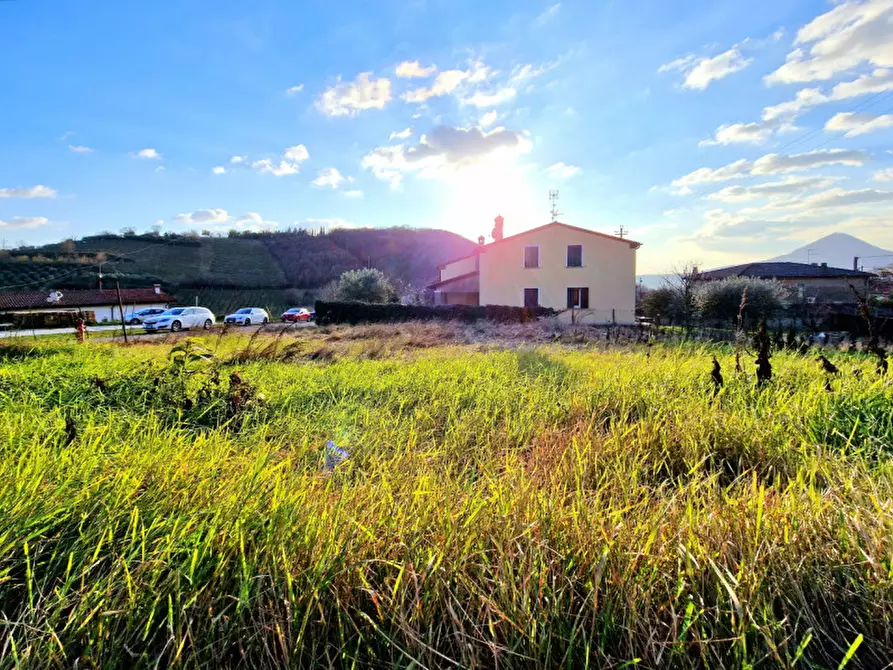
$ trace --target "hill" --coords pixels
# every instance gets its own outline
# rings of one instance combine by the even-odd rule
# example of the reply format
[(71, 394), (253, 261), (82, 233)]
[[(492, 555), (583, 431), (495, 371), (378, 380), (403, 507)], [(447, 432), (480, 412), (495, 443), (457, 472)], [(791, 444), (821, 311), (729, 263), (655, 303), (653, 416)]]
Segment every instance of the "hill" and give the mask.
[(859, 269), (870, 271), (893, 264), (893, 252), (873, 245), (851, 235), (843, 233), (833, 233), (805, 245), (789, 253), (772, 258), (767, 260), (774, 262), (827, 263), (830, 267), (847, 268), (852, 268), (854, 257), (859, 257)]
[(388, 228), (321, 231), (294, 230), (276, 233), (234, 233), (227, 237), (166, 234), (102, 234), (39, 247), (14, 250), (0, 257), (0, 290), (86, 288), (98, 286), (100, 268), (107, 280), (119, 280), (123, 288), (160, 283), (182, 303), (201, 302), (219, 314), (244, 304), (247, 300), (275, 311), (312, 301), (317, 290), (347, 270), (370, 266), (381, 269), (400, 285), (417, 288), (437, 277), (437, 266), (444, 261), (470, 253), (475, 243), (445, 230)]

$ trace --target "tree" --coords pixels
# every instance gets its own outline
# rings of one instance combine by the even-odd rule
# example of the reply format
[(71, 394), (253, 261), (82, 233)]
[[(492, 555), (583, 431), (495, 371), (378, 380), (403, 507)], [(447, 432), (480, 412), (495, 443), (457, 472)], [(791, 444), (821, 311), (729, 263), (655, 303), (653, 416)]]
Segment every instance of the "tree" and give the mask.
[(679, 309), (676, 290), (669, 286), (666, 286), (647, 291), (642, 299), (641, 306), (643, 314), (648, 317), (655, 319), (655, 322), (659, 324), (661, 319), (667, 319), (671, 320), (678, 315)]
[(695, 313), (694, 296), (697, 272), (697, 266), (690, 262), (674, 269), (674, 273), (666, 281), (666, 286), (673, 292), (677, 318), (685, 328), (690, 327), (692, 319)]
[(380, 270), (372, 268), (365, 268), (361, 269), (345, 271), (329, 290), (335, 300), (344, 301), (358, 301), (376, 303), (382, 303), (392, 301), (396, 298), (396, 293), (392, 284)]
[[(694, 301), (699, 317), (705, 320), (736, 325), (740, 313), (744, 319), (769, 319), (781, 310), (783, 301), (787, 298), (788, 292), (784, 285), (776, 281), (742, 277), (732, 277), (725, 280), (704, 282), (695, 288)], [(742, 310), (742, 296), (746, 289), (746, 298)]]

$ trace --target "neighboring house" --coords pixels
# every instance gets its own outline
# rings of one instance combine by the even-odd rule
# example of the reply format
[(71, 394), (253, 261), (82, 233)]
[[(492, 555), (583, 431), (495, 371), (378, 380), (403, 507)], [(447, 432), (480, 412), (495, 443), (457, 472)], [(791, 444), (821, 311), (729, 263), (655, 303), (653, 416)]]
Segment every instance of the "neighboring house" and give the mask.
[(428, 286), (434, 291), (436, 305), (475, 305), (540, 306), (560, 310), (575, 321), (591, 323), (635, 323), (636, 250), (641, 246), (638, 242), (556, 222), (507, 237), (501, 237), (503, 218), (497, 216), (493, 242), (480, 245), (471, 255), (441, 264), (439, 280)]
[[(76, 290), (9, 292), (0, 292), (0, 313), (76, 312), (81, 311), (94, 313), (97, 322), (121, 320), (117, 291), (113, 289), (96, 289), (94, 290)], [(120, 292), (125, 314), (145, 308), (166, 308), (174, 299), (162, 291), (161, 286), (156, 284), (153, 288), (141, 289), (121, 289)]]
[(756, 262), (700, 272), (695, 269), (692, 276), (695, 281), (713, 281), (736, 277), (744, 277), (777, 280), (792, 289), (788, 300), (794, 303), (798, 302), (812, 304), (852, 303), (856, 302), (851, 286), (855, 287), (863, 295), (869, 290), (869, 281), (875, 276), (871, 273), (849, 269), (830, 267), (825, 263), (819, 264), (810, 264), (787, 262)]

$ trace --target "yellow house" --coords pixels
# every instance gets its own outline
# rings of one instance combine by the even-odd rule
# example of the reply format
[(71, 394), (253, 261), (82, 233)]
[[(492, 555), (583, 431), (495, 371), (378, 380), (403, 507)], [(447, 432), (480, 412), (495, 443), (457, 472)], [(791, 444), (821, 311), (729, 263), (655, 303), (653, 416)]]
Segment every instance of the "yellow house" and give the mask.
[(636, 252), (641, 243), (590, 230), (555, 222), (508, 237), (501, 237), (502, 218), (497, 216), (493, 242), (480, 245), (471, 255), (442, 264), (438, 281), (429, 286), (434, 292), (436, 305), (472, 305), (542, 306), (562, 311), (565, 318), (588, 323), (635, 323)]

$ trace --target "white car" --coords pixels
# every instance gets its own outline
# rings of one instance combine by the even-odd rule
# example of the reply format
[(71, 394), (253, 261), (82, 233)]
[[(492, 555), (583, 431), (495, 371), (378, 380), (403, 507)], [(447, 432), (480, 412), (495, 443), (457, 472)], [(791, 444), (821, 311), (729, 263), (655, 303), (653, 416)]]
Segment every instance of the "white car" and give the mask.
[(230, 325), (240, 325), (249, 326), (253, 324), (267, 324), (270, 320), (268, 312), (261, 308), (242, 308), (231, 314), (225, 316), (224, 323)]
[(174, 333), (184, 329), (201, 328), (208, 330), (213, 326), (215, 318), (211, 311), (202, 307), (178, 307), (170, 309), (155, 317), (150, 318), (143, 321), (143, 327), (148, 332), (155, 332), (161, 330), (169, 330)]
[(165, 309), (161, 308), (146, 308), (141, 310), (134, 312), (125, 315), (125, 323), (132, 325), (138, 325), (149, 318), (158, 316), (165, 312)]

